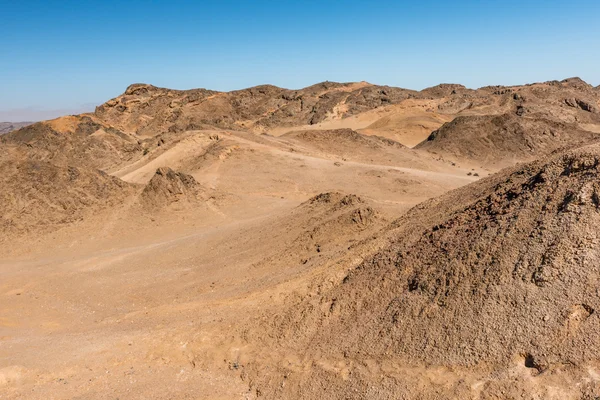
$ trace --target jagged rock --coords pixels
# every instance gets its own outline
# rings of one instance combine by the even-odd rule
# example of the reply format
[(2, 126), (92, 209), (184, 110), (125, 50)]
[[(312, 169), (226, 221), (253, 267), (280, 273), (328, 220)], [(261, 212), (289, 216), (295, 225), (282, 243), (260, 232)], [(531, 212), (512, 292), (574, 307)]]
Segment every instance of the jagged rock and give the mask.
[(598, 112), (597, 107), (592, 104), (592, 103), (579, 99), (571, 98), (567, 98), (569, 99), (565, 99), (565, 103), (569, 106), (575, 108), (580, 108), (581, 110), (593, 113), (597, 113)]
[(167, 206), (172, 203), (183, 201), (192, 202), (199, 200), (203, 189), (199, 183), (190, 175), (174, 171), (170, 168), (166, 167), (162, 167), (157, 169), (155, 174), (143, 190), (140, 196), (142, 204), (149, 207), (156, 208)]

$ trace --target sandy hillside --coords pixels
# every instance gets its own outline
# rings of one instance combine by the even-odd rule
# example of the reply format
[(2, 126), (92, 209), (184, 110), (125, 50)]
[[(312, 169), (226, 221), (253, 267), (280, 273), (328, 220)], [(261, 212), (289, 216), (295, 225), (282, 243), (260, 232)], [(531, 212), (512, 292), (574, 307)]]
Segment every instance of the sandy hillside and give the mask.
[(134, 399), (375, 398), (593, 398), (600, 395), (598, 382), (596, 263), (597, 176), (600, 91), (574, 78), (520, 86), (471, 89), (449, 83), (418, 91), (369, 84), (324, 82), (297, 91), (266, 85), (227, 93), (201, 89), (179, 91), (136, 83), (91, 113), (36, 123), (0, 136), (0, 298), (0, 399)]
[(559, 398), (564, 399), (595, 398), (600, 392), (596, 377), (599, 371), (598, 302), (598, 237), (597, 233), (600, 147), (592, 145), (509, 170), (414, 208), (393, 225), (390, 242), (343, 276), (331, 277), (336, 282), (314, 294), (291, 300), (286, 312), (276, 315), (267, 327), (251, 328), (252, 334), (265, 339), (265, 345), (281, 353), (271, 356), (271, 361), (287, 359), (293, 362), (278, 362), (278, 372), (265, 376), (259, 373), (256, 364), (248, 362), (248, 368), (256, 375), (258, 389), (274, 398), (387, 398), (398, 396), (408, 398)]

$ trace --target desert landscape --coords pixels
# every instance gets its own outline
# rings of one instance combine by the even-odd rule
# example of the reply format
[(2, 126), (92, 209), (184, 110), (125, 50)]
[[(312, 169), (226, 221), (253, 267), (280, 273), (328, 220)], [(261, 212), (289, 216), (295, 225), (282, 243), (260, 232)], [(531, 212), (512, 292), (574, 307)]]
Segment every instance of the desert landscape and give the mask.
[(418, 91), (372, 84), (323, 82), (297, 91), (266, 85), (228, 92), (201, 89), (174, 90), (136, 83), (89, 113), (12, 127), (0, 136), (0, 399), (600, 399), (600, 202), (600, 89), (576, 77), (559, 81), (469, 89), (459, 84), (444, 84)]

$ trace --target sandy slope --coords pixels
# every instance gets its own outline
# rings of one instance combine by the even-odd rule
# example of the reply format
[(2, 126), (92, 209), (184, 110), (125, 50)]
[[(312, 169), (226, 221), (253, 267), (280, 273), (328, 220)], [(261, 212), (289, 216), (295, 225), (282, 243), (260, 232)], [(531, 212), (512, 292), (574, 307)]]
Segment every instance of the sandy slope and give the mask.
[[(376, 337), (397, 337), (386, 333), (387, 325), (343, 325), (354, 318), (352, 301), (369, 291), (357, 284), (356, 297), (333, 296), (348, 273), (404, 237), (412, 238), (449, 210), (459, 212), (478, 198), (494, 177), (477, 182), (497, 169), (482, 165), (490, 132), (488, 120), (508, 114), (584, 130), (560, 135), (566, 148), (594, 138), (599, 125), (596, 91), (582, 81), (570, 80), (507, 88), (494, 87), (471, 90), (458, 85), (442, 85), (419, 92), (364, 83), (346, 84), (326, 82), (296, 91), (266, 86), (226, 93), (203, 90), (176, 91), (138, 84), (98, 108), (96, 113), (38, 123), (0, 138), (0, 174), (3, 233), (0, 245), (0, 399), (192, 398), (322, 398), (323, 393), (386, 398), (402, 391), (423, 398), (486, 398), (486, 388), (505, 390), (504, 383), (515, 377), (535, 387), (554, 386), (543, 393), (548, 398), (567, 398), (570, 381), (545, 375), (537, 381), (520, 358), (504, 376), (474, 374), (468, 365), (410, 362), (393, 354), (369, 353), (368, 344), (347, 349), (333, 339), (341, 331)], [(502, 166), (537, 157), (555, 149), (554, 142), (522, 150), (521, 137), (533, 140), (527, 124), (523, 134), (493, 141), (502, 151), (517, 154)], [(436, 130), (450, 131), (450, 141), (435, 149), (412, 148)], [(445, 238), (453, 248), (466, 252), (458, 230)], [(302, 349), (314, 327), (322, 327), (317, 346)], [(450, 129), (455, 116), (469, 119), (468, 130)], [(330, 326), (316, 317), (330, 312), (343, 319)], [(365, 276), (366, 286), (379, 285), (379, 275)], [(597, 381), (597, 368), (590, 363), (589, 385)], [(425, 245), (418, 249), (424, 255), (438, 254)], [(423, 270), (440, 258), (424, 258)], [(394, 296), (385, 284), (379, 295)], [(305, 319), (306, 325), (298, 329), (294, 322)], [(335, 304), (352, 304), (341, 312)], [(414, 205), (437, 198), (408, 212)], [(301, 385), (314, 376), (313, 385)], [(367, 310), (378, 316), (379, 307)], [(472, 158), (466, 149), (479, 152)]]
[[(598, 353), (600, 346), (598, 310), (598, 221), (600, 147), (596, 144), (561, 153), (523, 166), (516, 167), (417, 206), (395, 224), (389, 234), (390, 242), (345, 275), (332, 277), (335, 283), (303, 298), (290, 299), (288, 311), (275, 316), (268, 327), (250, 328), (251, 332), (273, 350), (272, 361), (296, 357), (295, 363), (278, 362), (276, 372), (263, 376), (251, 362), (247, 367), (255, 373), (257, 386), (271, 398), (460, 398), (539, 398), (566, 399), (595, 398), (600, 392)], [(301, 368), (312, 362), (313, 368)]]
[[(106, 396), (132, 398), (255, 398), (247, 377), (239, 375), (247, 353), (240, 326), (259, 311), (306, 291), (305, 282), (324, 268), (346, 269), (341, 259), (357, 260), (371, 249), (359, 243), (382, 228), (392, 218), (420, 201), (475, 180), (464, 171), (426, 155), (421, 156), (398, 144), (375, 147), (354, 134), (343, 145), (348, 154), (288, 138), (215, 130), (189, 132), (165, 143), (113, 173), (132, 184), (129, 195), (109, 208), (93, 206), (93, 213), (76, 222), (58, 223), (52, 232), (30, 230), (28, 235), (5, 238), (2, 252), (0, 294), (4, 299), (0, 304), (0, 384), (5, 398), (102, 398)], [(192, 175), (201, 187), (201, 202), (189, 202), (189, 191), (156, 186), (150, 180), (159, 167), (170, 167)], [(149, 186), (162, 195), (169, 193), (179, 197), (169, 202), (152, 200), (152, 208), (142, 199)], [(335, 191), (358, 194), (363, 200), (335, 193), (304, 204), (313, 195)], [(66, 192), (52, 193), (53, 201), (60, 204)], [(39, 203), (35, 212), (46, 213), (45, 203)]]

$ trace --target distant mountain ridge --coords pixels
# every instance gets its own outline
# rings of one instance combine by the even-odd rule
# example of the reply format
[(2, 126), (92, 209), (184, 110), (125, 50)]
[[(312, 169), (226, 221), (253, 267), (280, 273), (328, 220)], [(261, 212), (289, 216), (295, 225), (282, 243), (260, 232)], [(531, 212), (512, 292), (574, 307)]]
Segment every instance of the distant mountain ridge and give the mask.
[(0, 135), (3, 134), (11, 132), (32, 124), (34, 122), (0, 122)]
[(327, 121), (343, 119), (376, 109), (381, 109), (402, 103), (408, 100), (422, 102), (424, 110), (447, 115), (482, 115), (512, 113), (520, 115), (537, 116), (564, 122), (600, 123), (600, 109), (597, 90), (579, 78), (514, 86), (489, 86), (477, 89), (469, 89), (459, 84), (442, 84), (419, 91), (360, 82), (349, 83), (323, 82), (298, 90), (292, 90), (266, 85), (228, 92), (220, 92), (204, 89), (174, 90), (141, 83), (130, 85), (123, 94), (112, 99), (97, 107), (94, 115), (104, 122), (126, 132), (146, 136), (161, 132), (177, 132), (214, 127), (225, 129), (249, 130), (258, 133), (267, 132), (277, 127), (312, 126)]

